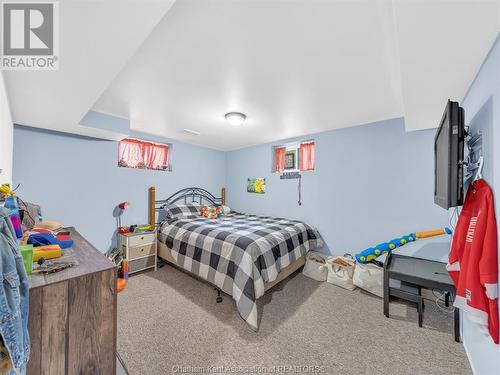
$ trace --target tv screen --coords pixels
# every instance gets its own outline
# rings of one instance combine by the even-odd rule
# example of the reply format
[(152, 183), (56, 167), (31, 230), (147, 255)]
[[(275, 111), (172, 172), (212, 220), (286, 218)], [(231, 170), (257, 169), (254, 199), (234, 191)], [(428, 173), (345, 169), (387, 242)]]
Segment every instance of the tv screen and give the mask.
[(464, 138), (465, 134), (464, 123), (464, 112), (457, 102), (448, 101), (438, 129), (435, 138), (434, 150), (435, 154), (435, 178), (434, 201), (436, 204), (446, 209), (453, 207), (459, 206), (463, 204), (463, 172)]

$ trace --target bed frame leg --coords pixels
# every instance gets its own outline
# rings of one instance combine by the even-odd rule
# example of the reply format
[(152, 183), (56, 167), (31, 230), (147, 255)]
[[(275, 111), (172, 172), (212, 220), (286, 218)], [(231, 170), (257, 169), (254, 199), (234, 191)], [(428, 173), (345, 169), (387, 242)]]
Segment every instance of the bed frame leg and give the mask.
[(223, 299), (221, 295), (221, 290), (217, 288), (213, 288), (216, 290), (217, 290), (217, 291), (216, 303), (220, 303), (224, 300)]
[(157, 268), (161, 268), (165, 266), (167, 263), (164, 259), (158, 256), (157, 257)]

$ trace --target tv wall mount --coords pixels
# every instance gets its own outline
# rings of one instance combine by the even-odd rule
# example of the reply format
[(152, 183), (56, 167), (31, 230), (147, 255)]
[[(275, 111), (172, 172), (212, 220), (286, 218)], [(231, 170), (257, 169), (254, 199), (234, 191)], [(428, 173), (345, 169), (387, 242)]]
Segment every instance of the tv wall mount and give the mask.
[(482, 177), (482, 171), (484, 162), (483, 151), (483, 141), (482, 132), (478, 129), (473, 135), (470, 131), (470, 127), (468, 125), (466, 128), (465, 141), (467, 148), (468, 153), (464, 160), (461, 163), (462, 166), (465, 166), (466, 170), (465, 179), (466, 181), (472, 178), (475, 180)]

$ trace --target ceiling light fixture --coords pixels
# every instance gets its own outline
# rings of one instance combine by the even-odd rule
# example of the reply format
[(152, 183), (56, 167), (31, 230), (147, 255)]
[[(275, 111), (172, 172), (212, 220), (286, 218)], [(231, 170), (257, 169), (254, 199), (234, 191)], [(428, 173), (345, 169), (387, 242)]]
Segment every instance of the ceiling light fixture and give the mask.
[(246, 115), (242, 113), (238, 112), (230, 112), (225, 114), (225, 117), (229, 124), (233, 126), (241, 126), (245, 120), (246, 119)]

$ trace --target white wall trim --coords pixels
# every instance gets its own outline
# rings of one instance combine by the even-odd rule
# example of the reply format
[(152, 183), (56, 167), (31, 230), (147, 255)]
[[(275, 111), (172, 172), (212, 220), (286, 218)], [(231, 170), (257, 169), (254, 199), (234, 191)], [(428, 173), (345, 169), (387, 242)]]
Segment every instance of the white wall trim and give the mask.
[[(463, 336), (462, 337), (463, 342), (462, 343), (470, 365), (472, 370), (473, 374), (476, 375), (478, 374), (475, 368), (473, 360), (468, 348), (467, 343), (467, 341), (463, 340)], [(462, 336), (464, 334), (462, 332), (461, 334)]]

